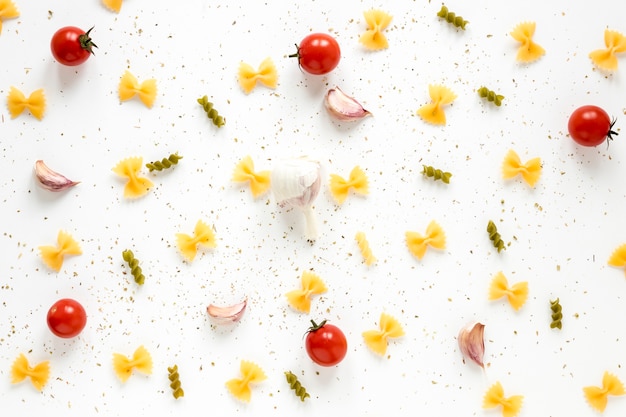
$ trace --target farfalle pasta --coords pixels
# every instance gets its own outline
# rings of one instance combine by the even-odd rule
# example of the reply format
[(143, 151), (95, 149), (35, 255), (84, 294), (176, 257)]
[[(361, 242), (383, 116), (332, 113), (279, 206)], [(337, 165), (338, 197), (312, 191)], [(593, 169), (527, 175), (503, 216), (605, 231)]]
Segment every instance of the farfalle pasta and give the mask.
[(535, 32), (536, 26), (536, 22), (524, 22), (517, 25), (510, 34), (515, 40), (521, 43), (516, 58), (519, 62), (531, 62), (535, 61), (545, 54), (545, 49), (533, 41), (533, 37)]
[(10, 89), (7, 101), (7, 106), (12, 118), (16, 118), (26, 110), (28, 110), (33, 116), (39, 120), (42, 120), (46, 107), (46, 100), (43, 88), (36, 90), (31, 93), (28, 98), (18, 89), (12, 86)]
[(360, 36), (359, 40), (367, 49), (374, 50), (378, 50), (388, 48), (388, 40), (383, 32), (391, 22), (392, 16), (382, 10), (372, 9), (364, 12), (364, 18), (368, 28), (365, 33)]
[(19, 17), (20, 15), (19, 11), (16, 6), (12, 0), (0, 0), (0, 34), (3, 26), (3, 21), (7, 19), (13, 19)]
[(405, 236), (406, 244), (411, 254), (421, 260), (429, 247), (442, 250), (446, 248), (446, 236), (444, 231), (440, 225), (434, 220), (428, 224), (425, 234), (412, 231), (406, 231)]
[(437, 125), (446, 125), (446, 117), (442, 106), (452, 103), (457, 97), (455, 93), (447, 87), (440, 85), (429, 85), (429, 95), (431, 99), (431, 103), (425, 105), (417, 110), (417, 114), (426, 122)]
[(254, 163), (251, 157), (248, 155), (238, 162), (234, 169), (232, 177), (232, 181), (237, 182), (248, 182), (250, 190), (255, 198), (265, 194), (270, 188), (271, 183), (270, 178), (271, 172), (267, 170), (256, 172), (254, 167)]
[(311, 305), (311, 297), (314, 295), (318, 295), (326, 292), (327, 288), (322, 279), (317, 275), (309, 271), (304, 271), (301, 276), (301, 289), (291, 291), (286, 294), (288, 303), (295, 309), (301, 312), (309, 313)]
[(515, 283), (511, 286), (509, 286), (508, 280), (502, 272), (498, 272), (491, 281), (489, 289), (489, 300), (496, 300), (506, 296), (509, 303), (514, 310), (519, 310), (525, 303), (528, 297), (529, 290), (527, 281)]
[(102, 0), (102, 3), (105, 7), (111, 11), (118, 13), (120, 12), (122, 5), (122, 0)]
[(362, 256), (363, 256), (364, 262), (367, 266), (370, 266), (376, 262), (377, 260), (373, 253), (368, 240), (364, 232), (360, 231), (356, 233), (355, 238), (356, 241)]
[(20, 354), (17, 359), (13, 363), (11, 369), (11, 383), (16, 384), (21, 382), (28, 378), (29, 378), (31, 383), (37, 390), (41, 391), (48, 381), (50, 374), (50, 366), (49, 361), (44, 361), (39, 363), (33, 367), (29, 363), (28, 359), (24, 354)]
[(362, 333), (365, 345), (375, 353), (382, 356), (386, 353), (388, 345), (388, 339), (401, 337), (405, 335), (405, 333), (399, 321), (392, 316), (386, 313), (381, 313), (379, 324), (379, 329), (375, 330), (369, 330)]
[(82, 251), (77, 241), (68, 233), (62, 230), (58, 232), (57, 239), (57, 245), (55, 246), (48, 245), (39, 247), (39, 249), (43, 262), (50, 268), (58, 272), (62, 267), (65, 256), (74, 255), (81, 255)]
[(522, 408), (524, 396), (518, 395), (507, 397), (504, 396), (504, 390), (500, 382), (496, 382), (486, 392), (483, 399), (483, 409), (489, 409), (501, 406), (502, 408), (502, 417), (514, 417), (518, 415)]
[(604, 70), (613, 71), (618, 69), (618, 60), (616, 54), (622, 53), (626, 52), (626, 36), (619, 32), (613, 30), (605, 29), (604, 35), (605, 49), (600, 49), (592, 51), (589, 56), (593, 63), (599, 68)]
[(215, 234), (211, 226), (210, 226), (201, 220), (198, 220), (195, 226), (194, 231), (192, 236), (182, 233), (176, 234), (176, 238), (177, 246), (184, 259), (190, 262), (194, 260), (197, 253), (198, 246), (202, 246), (208, 248), (215, 248), (217, 245)]
[(367, 195), (369, 192), (369, 182), (366, 174), (358, 165), (351, 170), (348, 180), (336, 174), (330, 174), (330, 190), (332, 195), (336, 202), (340, 205), (344, 203), (351, 189), (356, 193), (362, 195)]
[(149, 108), (153, 106), (157, 93), (157, 84), (155, 79), (149, 79), (139, 83), (138, 79), (133, 74), (127, 70), (123, 75), (120, 80), (118, 91), (120, 101), (126, 101), (138, 96), (144, 105)]
[(238, 80), (239, 84), (246, 94), (248, 94), (254, 89), (258, 82), (259, 82), (269, 88), (276, 89), (278, 78), (277, 71), (272, 59), (269, 56), (262, 61), (257, 70), (256, 70), (249, 64), (241, 62), (238, 71)]
[(130, 358), (122, 354), (116, 353), (113, 354), (113, 368), (116, 375), (120, 380), (122, 382), (126, 382), (135, 370), (149, 376), (152, 373), (153, 365), (152, 357), (148, 351), (144, 346), (139, 346)]
[(592, 408), (599, 412), (603, 412), (606, 408), (609, 396), (621, 396), (626, 394), (626, 391), (623, 384), (618, 377), (605, 370), (602, 381), (602, 387), (592, 386), (587, 386), (583, 388), (584, 395), (587, 401)]
[(262, 369), (255, 363), (248, 361), (242, 360), (240, 366), (241, 378), (232, 379), (226, 382), (226, 386), (229, 392), (237, 399), (241, 401), (248, 402), (251, 400), (251, 393), (252, 393), (250, 385), (264, 381), (267, 377)]
[(510, 179), (515, 177), (521, 175), (524, 180), (530, 187), (534, 187), (541, 175), (542, 168), (541, 163), (541, 159), (537, 157), (529, 160), (525, 163), (522, 163), (517, 153), (513, 150), (509, 150), (506, 155), (502, 164), (502, 174), (504, 179)]
[(608, 260), (608, 265), (619, 268), (623, 268), (626, 275), (626, 269), (624, 269), (626, 267), (626, 244), (622, 244), (613, 251)]
[(153, 183), (147, 178), (139, 176), (139, 172), (143, 166), (143, 158), (139, 157), (130, 157), (120, 161), (112, 170), (116, 174), (127, 179), (124, 189), (124, 198), (138, 198), (143, 196), (148, 193), (149, 189), (153, 187)]

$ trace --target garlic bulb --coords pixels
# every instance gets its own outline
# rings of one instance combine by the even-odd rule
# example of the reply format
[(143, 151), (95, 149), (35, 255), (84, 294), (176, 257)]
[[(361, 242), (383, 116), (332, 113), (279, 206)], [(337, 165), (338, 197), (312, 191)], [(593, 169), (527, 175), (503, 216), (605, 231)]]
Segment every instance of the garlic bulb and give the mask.
[(364, 109), (362, 105), (353, 98), (345, 94), (338, 86), (333, 89), (330, 89), (325, 97), (324, 104), (331, 116), (340, 121), (356, 121), (364, 118), (372, 114), (368, 110)]
[(312, 206), (319, 193), (321, 186), (321, 168), (319, 162), (303, 157), (284, 160), (278, 163), (272, 171), (270, 180), (272, 192), (276, 200), (280, 207), (293, 207), (301, 209), (305, 215), (307, 227), (306, 230), (306, 237), (310, 240), (315, 240), (318, 236), (316, 221)]
[(484, 329), (485, 325), (478, 322), (474, 322), (461, 329), (458, 336), (458, 343), (463, 356), (470, 359), (484, 369), (483, 357), (484, 355)]
[(37, 160), (35, 164), (35, 170), (34, 168), (35, 175), (40, 185), (44, 188), (50, 191), (57, 192), (61, 191), (79, 184), (79, 182), (75, 182), (52, 170), (41, 160)]

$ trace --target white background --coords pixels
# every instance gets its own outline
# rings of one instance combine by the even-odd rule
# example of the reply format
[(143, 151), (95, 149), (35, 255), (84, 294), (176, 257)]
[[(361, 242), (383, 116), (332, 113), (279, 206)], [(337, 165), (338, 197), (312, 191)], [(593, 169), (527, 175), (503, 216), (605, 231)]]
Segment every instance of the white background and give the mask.
[[(465, 32), (436, 17), (442, 3), (404, 0), (385, 4), (359, 1), (125, 1), (119, 14), (108, 11), (97, 0), (37, 2), (15, 0), (22, 16), (5, 22), (0, 39), (0, 95), (5, 98), (12, 85), (27, 94), (43, 87), (49, 103), (42, 122), (25, 113), (12, 120), (5, 106), (0, 106), (1, 164), (0, 197), (0, 402), (6, 415), (198, 415), (337, 415), (348, 408), (353, 415), (500, 415), (498, 410), (482, 410), (482, 398), (488, 386), (500, 380), (507, 395), (525, 395), (521, 416), (594, 416), (581, 391), (584, 386), (599, 385), (606, 370), (626, 381), (625, 279), (623, 271), (607, 266), (608, 257), (626, 238), (623, 132), (609, 147), (580, 148), (567, 135), (568, 116), (578, 105), (597, 104), (624, 125), (624, 57), (613, 75), (595, 69), (587, 54), (602, 47), (605, 28), (626, 32), (623, 5), (612, 0), (503, 2), (498, 0), (446, 3), (450, 10), (470, 21)], [(313, 246), (305, 241), (302, 213), (280, 209), (270, 194), (254, 201), (247, 187), (230, 181), (234, 165), (249, 154), (259, 170), (270, 169), (279, 158), (305, 154), (322, 161), (325, 187), (314, 205), (322, 234)], [(350, 346), (345, 361), (333, 368), (316, 367), (307, 356), (302, 341), (310, 319), (325, 319), (344, 329)], [(306, 34), (330, 31), (343, 48), (341, 64), (328, 76), (309, 76), (287, 57)], [(173, 170), (149, 175), (156, 187), (140, 200), (123, 199), (123, 181), (110, 170), (123, 158), (138, 155), (151, 162), (175, 152), (185, 157)], [(63, 67), (53, 60), (48, 45), (53, 32), (66, 24), (92, 30), (97, 54), (80, 67)], [(80, 300), (88, 312), (87, 328), (71, 341), (54, 337), (47, 328), (45, 314), (53, 302), (65, 296)], [(325, 91), (337, 84), (375, 115), (351, 126), (331, 120), (322, 105)], [(192, 263), (185, 263), (175, 247), (175, 233), (191, 233), (199, 218), (215, 226), (218, 248), (202, 252)], [(275, 91), (260, 86), (246, 96), (235, 79), (240, 61), (256, 66), (268, 55), (276, 63), (280, 81)], [(362, 12), (376, 6), (393, 15), (386, 51), (369, 52), (357, 41), (366, 28)], [(508, 149), (515, 149), (523, 160), (538, 156), (543, 160), (543, 175), (534, 190), (518, 179), (503, 181), (499, 167)], [(390, 342), (386, 357), (377, 357), (363, 344), (361, 332), (376, 328), (383, 310), (401, 321), (407, 336)], [(328, 174), (346, 176), (358, 164), (369, 174), (370, 193), (366, 198), (353, 195), (337, 207), (328, 191)], [(456, 339), (459, 329), (475, 319), (485, 323), (486, 371), (462, 359)], [(283, 294), (299, 287), (302, 270), (313, 269), (327, 284), (329, 292), (313, 299), (311, 315), (296, 313)], [(432, 219), (445, 229), (449, 243), (444, 251), (429, 250), (421, 262), (410, 255), (403, 240), (406, 230), (423, 232)], [(152, 376), (134, 375), (124, 385), (115, 378), (111, 363), (113, 353), (130, 354), (143, 344), (155, 359)], [(517, 313), (503, 300), (487, 301), (488, 282), (500, 270), (513, 282), (529, 281), (529, 301)], [(426, 125), (414, 112), (429, 101), (428, 84), (445, 84), (459, 96), (446, 110), (447, 126)], [(59, 274), (46, 268), (36, 248), (54, 243), (61, 228), (79, 240), (84, 255), (67, 258)], [(157, 78), (159, 94), (152, 110), (137, 100), (119, 103), (117, 85), (126, 68), (141, 80)], [(21, 352), (33, 363), (50, 360), (52, 377), (41, 393), (27, 383), (10, 384), (10, 366)], [(269, 377), (255, 386), (249, 405), (233, 399), (223, 384), (239, 375), (240, 360), (255, 361)], [(508, 33), (525, 19), (538, 23), (534, 40), (546, 49), (546, 56), (528, 66), (514, 61), (518, 45)], [(81, 184), (55, 195), (36, 186), (32, 168), (37, 159)], [(205, 313), (208, 303), (229, 304), (248, 296), (249, 307), (239, 325), (217, 328)], [(145, 285), (137, 287), (120, 255), (124, 249), (133, 249), (146, 275)], [(227, 122), (220, 130), (211, 124), (195, 100), (206, 93)], [(358, 230), (365, 231), (379, 262), (365, 267), (353, 237)], [(284, 381), (284, 370), (295, 372), (312, 397), (302, 404)], [(177, 363), (186, 397), (175, 401), (168, 385), (167, 367)], [(452, 172), (451, 185), (435, 182), (420, 175), (423, 163)], [(549, 300), (559, 297), (564, 308), (563, 331), (550, 329)], [(510, 247), (496, 253), (484, 230), (491, 218)], [(506, 97), (499, 109), (475, 94), (482, 84)], [(626, 398), (610, 398), (605, 416), (622, 416), (626, 411)]]

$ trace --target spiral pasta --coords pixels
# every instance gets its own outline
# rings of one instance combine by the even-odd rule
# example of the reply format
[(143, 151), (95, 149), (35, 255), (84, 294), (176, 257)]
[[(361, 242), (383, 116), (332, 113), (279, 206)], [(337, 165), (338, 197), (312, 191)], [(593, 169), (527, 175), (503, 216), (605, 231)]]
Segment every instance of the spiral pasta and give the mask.
[(516, 58), (519, 61), (528, 63), (536, 60), (545, 54), (545, 49), (533, 41), (533, 37), (535, 32), (536, 26), (536, 22), (524, 22), (517, 25), (510, 34), (515, 40), (521, 43)]
[(302, 402), (304, 402), (306, 398), (310, 398), (310, 395), (302, 385), (295, 374), (290, 371), (285, 371), (286, 380), (290, 387), (294, 392), (297, 397), (299, 397)]
[(445, 172), (439, 169), (437, 169), (431, 166), (423, 165), (423, 169), (422, 174), (427, 177), (433, 178), (435, 180), (440, 180), (444, 183), (448, 184), (450, 183), (450, 179), (452, 175), (450, 172)]
[(127, 262), (135, 281), (139, 285), (143, 285), (145, 281), (145, 277), (142, 271), (142, 269), (139, 265), (139, 260), (135, 258), (134, 253), (129, 249), (125, 249), (122, 253), (123, 260)]
[(626, 391), (623, 384), (618, 377), (605, 370), (602, 381), (602, 387), (588, 386), (583, 388), (583, 392), (587, 401), (591, 407), (600, 412), (604, 411), (607, 405), (609, 395), (616, 396), (621, 396), (626, 394)]
[(445, 5), (441, 5), (443, 6), (437, 14), (437, 16), (443, 18), (449, 23), (453, 25), (458, 28), (465, 30), (465, 27), (469, 22), (465, 20), (460, 16), (458, 16), (454, 13), (449, 11)]
[[(19, 90), (11, 86), (7, 100), (7, 105), (12, 118), (15, 118), (21, 114), (24, 110), (28, 110), (33, 116), (39, 120), (42, 120), (46, 107), (46, 100), (43, 88), (36, 90), (31, 93), (28, 98)], [(1, 28), (1, 19), (0, 21), (0, 30)]]
[(505, 243), (502, 239), (499, 233), (495, 224), (492, 220), (488, 220), (488, 224), (486, 229), (490, 240), (491, 240), (493, 245), (497, 250), (499, 252), (506, 249)]
[(163, 160), (151, 162), (146, 164), (146, 166), (149, 170), (151, 172), (155, 170), (160, 171), (171, 168), (174, 165), (178, 164), (178, 161), (184, 158), (175, 153), (166, 158), (161, 159)]
[(486, 409), (495, 408), (501, 405), (502, 409), (502, 413), (503, 417), (514, 417), (518, 415), (522, 407), (524, 397), (520, 395), (517, 395), (509, 397), (504, 397), (504, 391), (500, 382), (496, 382), (486, 392), (483, 399), (483, 408)]
[(562, 309), (559, 298), (558, 298), (553, 301), (550, 301), (550, 306), (552, 313), (551, 315), (552, 321), (549, 328), (555, 328), (562, 329), (562, 319), (563, 315), (562, 313)]
[(355, 236), (355, 240), (356, 240), (361, 253), (364, 259), (365, 265), (369, 266), (373, 264), (377, 261), (376, 257), (374, 256), (368, 240), (367, 239), (364, 232), (358, 231)]
[(487, 99), (489, 102), (493, 102), (496, 106), (501, 106), (504, 96), (502, 95), (497, 94), (493, 91), (484, 86), (481, 86), (477, 91), (480, 97), (483, 98)]
[(592, 51), (589, 56), (593, 63), (599, 68), (610, 71), (618, 70), (618, 61), (616, 55), (614, 54), (626, 52), (626, 36), (625, 36), (619, 32), (613, 30), (605, 29), (604, 36), (604, 42), (607, 49), (600, 49)]
[(116, 353), (113, 354), (113, 364), (114, 372), (121, 382), (126, 382), (133, 372), (134, 369), (146, 375), (150, 375), (152, 373), (153, 363), (151, 355), (144, 346), (139, 346), (130, 358), (122, 354)]
[(184, 391), (181, 386), (180, 377), (178, 370), (178, 365), (173, 366), (168, 368), (168, 378), (170, 381), (170, 388), (172, 388), (174, 398), (177, 399), (184, 396)]
[(48, 267), (58, 272), (61, 268), (63, 264), (64, 258), (67, 255), (81, 255), (82, 251), (77, 241), (68, 233), (61, 230), (57, 236), (57, 246), (53, 246), (49, 245), (45, 246), (40, 246), (39, 248), (42, 259)]
[(31, 383), (37, 390), (41, 391), (49, 379), (50, 373), (50, 368), (49, 361), (44, 361), (38, 364), (33, 367), (29, 364), (28, 360), (24, 354), (20, 354), (17, 359), (13, 363), (11, 369), (11, 383), (16, 384), (21, 382), (27, 378), (30, 378)]
[(196, 100), (203, 108), (206, 113), (208, 118), (212, 120), (213, 124), (219, 128), (225, 125), (225, 120), (222, 116), (218, 114), (217, 110), (213, 107), (213, 103), (209, 101), (206, 95)]

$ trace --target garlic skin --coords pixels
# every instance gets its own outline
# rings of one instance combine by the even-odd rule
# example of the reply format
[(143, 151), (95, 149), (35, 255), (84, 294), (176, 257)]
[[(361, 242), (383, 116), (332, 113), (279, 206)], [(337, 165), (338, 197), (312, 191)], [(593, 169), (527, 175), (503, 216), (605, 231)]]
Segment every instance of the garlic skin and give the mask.
[(207, 312), (212, 319), (219, 324), (225, 324), (234, 323), (240, 320), (247, 306), (247, 297), (242, 302), (238, 303), (228, 306), (218, 306), (214, 304), (210, 304), (207, 308)]
[(281, 208), (288, 207), (293, 207), (301, 209), (305, 215), (307, 227), (306, 230), (306, 237), (310, 240), (315, 240), (318, 235), (316, 220), (312, 207), (313, 203), (317, 197), (321, 188), (321, 167), (319, 162), (310, 159), (306, 157), (300, 157), (281, 161), (276, 165), (272, 171), (270, 179), (272, 192), (278, 204)]
[(484, 369), (483, 356), (484, 358), (484, 324), (478, 322), (474, 322), (461, 329), (458, 336), (458, 342), (461, 352), (465, 358), (468, 358)]
[(324, 102), (326, 108), (331, 116), (337, 120), (351, 122), (360, 120), (371, 115), (371, 112), (363, 108), (361, 104), (353, 98), (345, 94), (338, 86), (329, 90), (325, 97)]
[(34, 169), (35, 175), (39, 183), (43, 188), (53, 192), (59, 192), (81, 183), (73, 181), (58, 173), (52, 170), (41, 160), (37, 160)]

